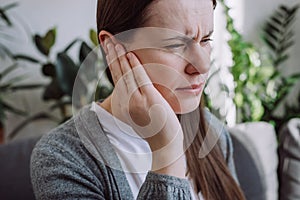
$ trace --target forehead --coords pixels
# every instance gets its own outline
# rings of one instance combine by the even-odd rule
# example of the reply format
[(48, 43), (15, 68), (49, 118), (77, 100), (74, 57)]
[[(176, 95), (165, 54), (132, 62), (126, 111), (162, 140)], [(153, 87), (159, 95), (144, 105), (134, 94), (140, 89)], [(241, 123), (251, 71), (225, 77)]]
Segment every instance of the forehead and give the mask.
[(212, 0), (159, 0), (155, 1), (150, 5), (148, 15), (146, 26), (160, 27), (172, 29), (182, 33), (186, 35), (199, 34), (206, 34), (213, 29), (213, 5)]

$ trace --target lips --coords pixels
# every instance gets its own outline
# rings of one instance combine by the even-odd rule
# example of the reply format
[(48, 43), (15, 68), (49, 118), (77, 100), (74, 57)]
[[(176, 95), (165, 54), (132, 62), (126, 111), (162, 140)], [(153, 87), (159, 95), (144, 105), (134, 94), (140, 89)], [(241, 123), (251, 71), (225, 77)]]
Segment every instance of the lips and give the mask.
[(175, 89), (180, 92), (191, 93), (197, 95), (199, 95), (201, 92), (203, 88), (203, 85), (205, 85), (201, 83), (199, 84), (193, 84), (189, 86)]

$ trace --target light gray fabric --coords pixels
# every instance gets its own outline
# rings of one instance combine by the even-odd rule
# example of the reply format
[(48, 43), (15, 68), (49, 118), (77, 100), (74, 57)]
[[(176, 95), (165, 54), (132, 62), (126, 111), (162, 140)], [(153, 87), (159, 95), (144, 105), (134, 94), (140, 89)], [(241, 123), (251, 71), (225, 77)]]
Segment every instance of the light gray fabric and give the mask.
[(239, 181), (247, 199), (248, 200), (278, 200), (278, 184), (277, 167), (278, 169), (277, 143), (276, 134), (273, 126), (265, 122), (253, 122), (240, 124), (229, 130), (233, 140), (235, 150), (234, 155), (234, 159)]
[[(78, 115), (44, 136), (38, 143), (33, 151), (31, 159), (31, 177), (35, 195), (38, 200), (45, 200), (88, 199), (133, 199), (133, 196), (120, 163), (107, 137), (102, 130), (96, 115), (89, 107), (84, 107)], [(138, 196), (138, 199), (148, 200), (165, 199), (173, 200), (178, 199), (191, 199), (188, 180), (175, 177), (148, 172), (147, 176)], [(221, 147), (228, 162), (232, 162), (232, 147), (231, 140), (225, 128), (222, 128), (222, 134), (220, 139)], [(97, 144), (97, 150), (93, 148), (87, 150), (86, 143), (92, 144), (96, 141), (102, 141)], [(233, 174), (235, 172), (233, 163), (228, 163)], [(89, 140), (91, 135), (99, 138), (96, 140)], [(77, 131), (83, 133), (80, 138)], [(218, 121), (212, 121), (218, 126)]]
[(300, 119), (294, 119), (290, 120), (286, 126), (280, 131), (280, 136), (279, 157), (280, 161), (279, 170), (279, 176), (281, 184), (280, 189), (280, 200), (300, 200)]

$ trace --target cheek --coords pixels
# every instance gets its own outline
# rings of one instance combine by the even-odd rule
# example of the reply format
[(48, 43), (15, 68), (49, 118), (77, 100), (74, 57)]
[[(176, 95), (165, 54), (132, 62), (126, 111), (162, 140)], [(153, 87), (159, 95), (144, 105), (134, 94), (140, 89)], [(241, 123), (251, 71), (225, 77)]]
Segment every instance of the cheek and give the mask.
[(154, 86), (159, 92), (168, 103), (175, 112), (180, 112), (181, 108), (180, 103), (180, 101), (174, 93), (175, 92), (171, 89), (162, 85), (158, 84), (154, 84)]
[(174, 84), (180, 75), (179, 69), (180, 67), (178, 56), (173, 55), (169, 53), (157, 50), (140, 50), (133, 53), (135, 53), (136, 54), (140, 61), (143, 65), (148, 75), (152, 81), (152, 82), (163, 86), (172, 90), (174, 85)]

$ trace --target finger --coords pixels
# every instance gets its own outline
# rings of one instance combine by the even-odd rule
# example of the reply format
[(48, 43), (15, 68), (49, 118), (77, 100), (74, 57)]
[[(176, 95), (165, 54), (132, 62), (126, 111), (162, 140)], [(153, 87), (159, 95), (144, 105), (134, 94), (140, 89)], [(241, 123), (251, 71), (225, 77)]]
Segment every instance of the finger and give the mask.
[(124, 48), (119, 44), (118, 43), (115, 47), (119, 60), (121, 70), (123, 75), (122, 78), (124, 81), (128, 92), (131, 93), (137, 90), (138, 90), (138, 86), (134, 77), (131, 66), (130, 65), (126, 56), (126, 52)]
[(120, 65), (117, 54), (114, 47), (112, 43), (108, 43), (107, 45), (108, 53), (106, 57), (107, 61), (108, 64), (110, 69), (113, 80), (115, 85), (117, 85), (118, 82), (122, 76), (122, 72), (120, 66)]
[(129, 70), (130, 72), (131, 68), (130, 65), (126, 56), (126, 52), (124, 48), (121, 44), (117, 44), (115, 47), (115, 49), (117, 53), (119, 61), (121, 65), (121, 67), (120, 65), (123, 74), (126, 74)]
[(152, 81), (150, 79), (144, 68), (141, 63), (140, 63), (138, 59), (134, 54), (130, 52), (130, 53), (127, 54), (127, 56), (132, 67), (135, 80), (136, 80), (137, 85), (139, 88), (141, 92), (147, 92), (147, 89), (149, 89), (149, 87), (153, 87)]

